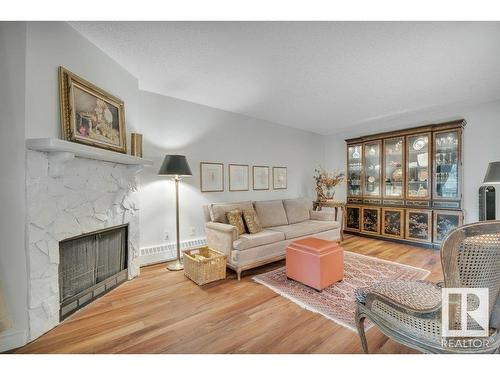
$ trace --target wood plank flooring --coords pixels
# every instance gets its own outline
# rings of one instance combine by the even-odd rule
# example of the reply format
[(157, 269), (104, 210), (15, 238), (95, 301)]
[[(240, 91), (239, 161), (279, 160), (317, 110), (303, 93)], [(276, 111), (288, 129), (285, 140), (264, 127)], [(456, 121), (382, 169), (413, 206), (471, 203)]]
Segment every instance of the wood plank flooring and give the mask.
[[(163, 264), (142, 268), (140, 277), (125, 283), (72, 316), (64, 322), (35, 341), (14, 352), (19, 353), (361, 353), (361, 348), (357, 334), (317, 314), (304, 309), (250, 279), (253, 275), (282, 266), (282, 261), (245, 272), (239, 283), (234, 273), (228, 269), (228, 279), (199, 287), (185, 277), (182, 272), (169, 272)], [(431, 270), (428, 280), (438, 281), (442, 279), (439, 251), (355, 236), (347, 235), (343, 244), (346, 250)], [(375, 327), (366, 333), (371, 353), (413, 353), (414, 351), (388, 339)]]

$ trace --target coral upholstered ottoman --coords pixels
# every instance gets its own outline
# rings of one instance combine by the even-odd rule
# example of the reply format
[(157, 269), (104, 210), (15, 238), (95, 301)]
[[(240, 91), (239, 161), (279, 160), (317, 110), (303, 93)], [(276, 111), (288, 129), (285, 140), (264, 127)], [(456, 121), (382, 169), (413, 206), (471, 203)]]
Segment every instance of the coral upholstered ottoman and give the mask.
[(292, 242), (288, 247), (286, 253), (286, 274), (288, 278), (298, 281), (319, 291), (343, 279), (344, 271), (344, 259), (343, 248), (336, 242), (323, 240), (317, 238), (310, 237)]

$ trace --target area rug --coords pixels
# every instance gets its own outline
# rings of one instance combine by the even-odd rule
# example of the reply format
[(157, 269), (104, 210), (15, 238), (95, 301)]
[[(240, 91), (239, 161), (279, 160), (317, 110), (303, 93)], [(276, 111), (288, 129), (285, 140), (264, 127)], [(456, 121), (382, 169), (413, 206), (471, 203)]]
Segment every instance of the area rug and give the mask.
[[(429, 271), (423, 269), (388, 261), (351, 252), (345, 250), (344, 257), (344, 280), (329, 287), (320, 292), (293, 280), (287, 280), (285, 267), (280, 268), (254, 277), (253, 280), (269, 288), (306, 309), (320, 314), (340, 325), (357, 332), (354, 319), (356, 306), (354, 294), (355, 289), (369, 286), (380, 281), (395, 280), (420, 280), (428, 277)], [(365, 329), (369, 329), (373, 325), (365, 319)]]

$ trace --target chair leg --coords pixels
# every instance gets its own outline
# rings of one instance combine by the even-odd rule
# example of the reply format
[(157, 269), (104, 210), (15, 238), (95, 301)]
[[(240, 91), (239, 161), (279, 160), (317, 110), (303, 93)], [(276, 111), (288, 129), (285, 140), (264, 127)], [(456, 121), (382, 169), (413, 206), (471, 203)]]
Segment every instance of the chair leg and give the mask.
[(237, 275), (237, 280), (240, 281), (241, 279), (241, 275), (242, 271), (239, 269), (236, 271)]
[(356, 312), (356, 318), (355, 316), (356, 324), (357, 328), (363, 350), (365, 354), (368, 354), (368, 348), (364, 327), (364, 323), (366, 316), (357, 309)]

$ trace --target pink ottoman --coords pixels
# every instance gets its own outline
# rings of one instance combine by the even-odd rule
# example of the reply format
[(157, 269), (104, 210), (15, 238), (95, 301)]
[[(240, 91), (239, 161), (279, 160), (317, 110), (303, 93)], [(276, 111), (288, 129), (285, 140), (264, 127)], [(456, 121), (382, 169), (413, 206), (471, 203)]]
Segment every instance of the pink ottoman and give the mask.
[(286, 274), (288, 278), (298, 281), (319, 291), (343, 279), (344, 271), (344, 259), (343, 248), (336, 242), (328, 241), (312, 237), (307, 238), (295, 241), (288, 246), (286, 253)]

